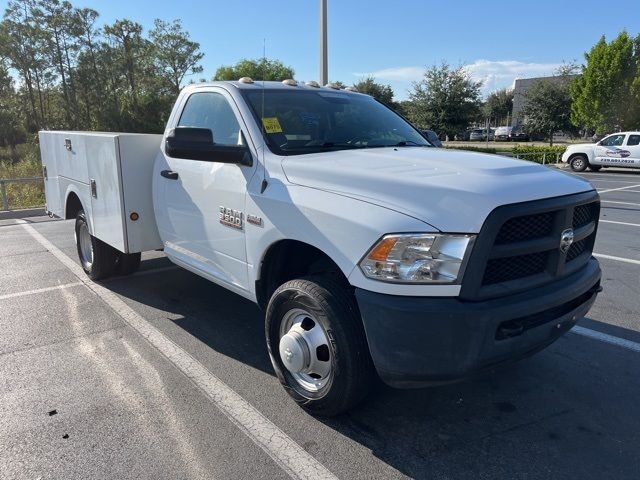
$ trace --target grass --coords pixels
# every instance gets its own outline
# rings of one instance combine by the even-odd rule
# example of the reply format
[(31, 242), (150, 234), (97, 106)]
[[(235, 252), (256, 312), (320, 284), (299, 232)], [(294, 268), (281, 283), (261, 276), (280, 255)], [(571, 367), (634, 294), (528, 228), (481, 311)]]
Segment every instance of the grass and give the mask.
[[(17, 146), (15, 153), (8, 148), (0, 147), (0, 179), (8, 179), (42, 177), (42, 170), (39, 149), (37, 143), (26, 143)], [(9, 207), (12, 210), (26, 208), (43, 206), (45, 204), (44, 185), (42, 182), (20, 184), (10, 183), (6, 185), (6, 189)], [(2, 200), (0, 197), (0, 209), (5, 208), (2, 204)]]

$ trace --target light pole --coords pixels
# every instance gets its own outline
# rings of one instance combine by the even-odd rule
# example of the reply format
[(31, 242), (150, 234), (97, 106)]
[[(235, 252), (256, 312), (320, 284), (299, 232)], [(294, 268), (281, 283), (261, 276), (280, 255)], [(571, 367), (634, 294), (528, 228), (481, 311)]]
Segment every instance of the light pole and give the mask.
[(328, 82), (328, 68), (327, 45), (327, 0), (320, 0), (320, 84), (325, 86)]

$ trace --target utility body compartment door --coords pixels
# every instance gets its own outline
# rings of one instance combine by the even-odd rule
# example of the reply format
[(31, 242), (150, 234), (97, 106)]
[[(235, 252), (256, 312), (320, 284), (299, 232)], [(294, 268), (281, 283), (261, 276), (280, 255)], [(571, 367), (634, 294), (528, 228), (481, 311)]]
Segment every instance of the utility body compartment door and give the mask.
[(58, 150), (56, 147), (56, 140), (61, 141), (54, 136), (45, 132), (39, 132), (39, 143), (40, 147), (45, 191), (46, 207), (49, 212), (61, 218), (65, 217), (64, 206), (64, 194), (61, 190), (58, 174), (58, 169), (57, 165), (58, 161), (56, 157)]
[(88, 165), (88, 182), (90, 186), (91, 198), (93, 235), (108, 244), (123, 252), (128, 251), (124, 218), (123, 219), (124, 205), (123, 193), (120, 184), (120, 156), (117, 136), (93, 136), (83, 145)]

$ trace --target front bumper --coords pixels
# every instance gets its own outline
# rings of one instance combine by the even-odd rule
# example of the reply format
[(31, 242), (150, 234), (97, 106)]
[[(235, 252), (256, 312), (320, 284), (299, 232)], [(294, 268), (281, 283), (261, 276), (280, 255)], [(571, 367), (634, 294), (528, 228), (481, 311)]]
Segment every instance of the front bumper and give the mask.
[(585, 315), (593, 304), (600, 289), (601, 272), (597, 260), (592, 258), (583, 268), (558, 282), (533, 290), (505, 297), (478, 302), (464, 301), (451, 297), (410, 297), (394, 296), (356, 289), (356, 294), (372, 358), (379, 375), (385, 383), (398, 388), (409, 388), (458, 380), (499, 364), (514, 361), (532, 354), (546, 347), (574, 326), (577, 320)]

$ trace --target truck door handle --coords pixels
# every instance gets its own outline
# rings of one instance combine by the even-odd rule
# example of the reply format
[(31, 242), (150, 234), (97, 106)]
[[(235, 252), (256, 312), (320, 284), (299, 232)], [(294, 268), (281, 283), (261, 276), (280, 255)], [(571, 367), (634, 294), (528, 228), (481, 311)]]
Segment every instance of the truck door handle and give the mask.
[(179, 177), (178, 173), (173, 171), (168, 170), (164, 170), (160, 172), (162, 177), (173, 180), (177, 180)]

